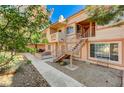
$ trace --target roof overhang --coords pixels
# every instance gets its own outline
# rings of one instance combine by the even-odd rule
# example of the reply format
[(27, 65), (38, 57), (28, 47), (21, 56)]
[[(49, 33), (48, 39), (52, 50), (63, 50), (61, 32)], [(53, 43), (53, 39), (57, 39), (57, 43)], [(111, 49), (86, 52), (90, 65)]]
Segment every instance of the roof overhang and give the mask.
[(57, 22), (53, 24), (49, 27), (55, 29), (66, 26), (66, 22)]

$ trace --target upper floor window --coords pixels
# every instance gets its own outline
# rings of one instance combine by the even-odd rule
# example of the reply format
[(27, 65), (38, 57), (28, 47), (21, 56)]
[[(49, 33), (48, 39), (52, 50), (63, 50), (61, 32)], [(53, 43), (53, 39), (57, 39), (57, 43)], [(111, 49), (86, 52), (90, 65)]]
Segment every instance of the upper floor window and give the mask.
[(70, 27), (67, 27), (67, 34), (73, 33), (74, 32), (74, 28), (72, 26), (68, 26)]

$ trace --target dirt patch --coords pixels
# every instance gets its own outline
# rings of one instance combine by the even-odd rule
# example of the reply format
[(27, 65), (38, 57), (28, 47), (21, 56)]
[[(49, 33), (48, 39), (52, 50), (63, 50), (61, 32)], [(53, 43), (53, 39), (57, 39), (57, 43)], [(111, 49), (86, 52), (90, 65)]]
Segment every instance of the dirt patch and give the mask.
[(13, 82), (11, 86), (18, 87), (49, 87), (49, 84), (47, 82), (40, 74), (32, 64), (22, 64), (17, 71), (18, 72), (14, 75), (13, 80)]
[(17, 87), (48, 87), (50, 86), (47, 82), (40, 74), (32, 64), (26, 64), (28, 63), (23, 62), (21, 66), (17, 69), (16, 73), (6, 75), (0, 76), (0, 86), (4, 86)]

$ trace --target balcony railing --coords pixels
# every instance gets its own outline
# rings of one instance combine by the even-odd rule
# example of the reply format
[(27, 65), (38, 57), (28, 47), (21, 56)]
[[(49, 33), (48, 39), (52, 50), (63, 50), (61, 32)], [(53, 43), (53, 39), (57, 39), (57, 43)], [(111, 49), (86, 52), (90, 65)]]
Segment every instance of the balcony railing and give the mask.
[(56, 41), (57, 39), (57, 35), (58, 34), (54, 33), (52, 34), (51, 35), (51, 41)]
[(51, 42), (63, 42), (64, 40), (64, 36), (61, 32), (57, 32), (52, 34), (51, 35)]

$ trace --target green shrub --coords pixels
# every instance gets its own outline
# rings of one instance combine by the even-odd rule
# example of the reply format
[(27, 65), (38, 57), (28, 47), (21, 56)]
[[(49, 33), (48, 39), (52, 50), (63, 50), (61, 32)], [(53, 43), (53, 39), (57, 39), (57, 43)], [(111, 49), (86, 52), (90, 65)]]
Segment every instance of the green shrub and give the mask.
[(1, 55), (0, 56), (0, 64), (7, 61), (9, 58), (7, 56)]
[(35, 48), (31, 48), (25, 47), (27, 48), (21, 48), (17, 51), (20, 52), (24, 52), (35, 53), (36, 51), (36, 49)]
[(36, 49), (34, 48), (28, 48), (27, 47), (26, 52), (35, 53), (36, 51)]
[(67, 62), (66, 62), (63, 61), (58, 63), (62, 66), (63, 66), (67, 65)]
[(32, 64), (32, 61), (31, 60), (27, 60), (27, 64)]

